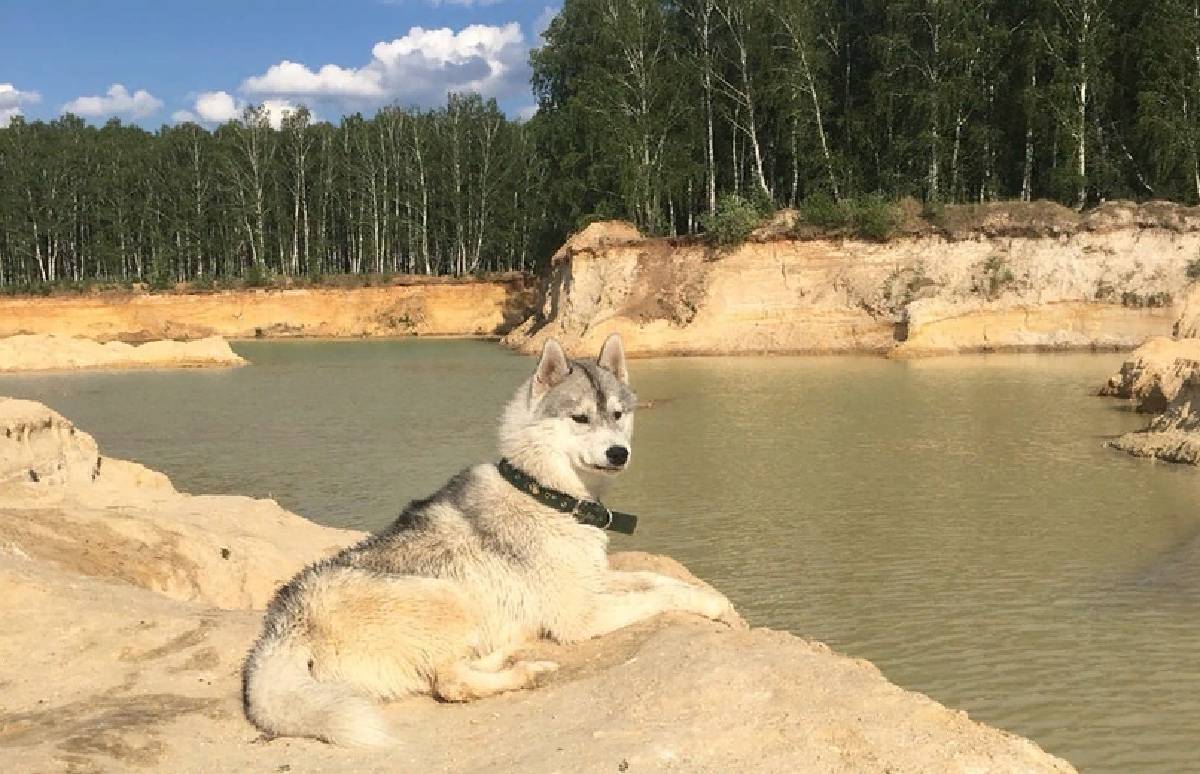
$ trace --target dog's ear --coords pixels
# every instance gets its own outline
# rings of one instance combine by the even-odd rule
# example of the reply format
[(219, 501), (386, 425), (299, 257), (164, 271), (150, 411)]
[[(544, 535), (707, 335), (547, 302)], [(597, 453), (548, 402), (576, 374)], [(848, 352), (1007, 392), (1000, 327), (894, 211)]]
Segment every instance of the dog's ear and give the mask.
[(534, 400), (539, 399), (552, 388), (562, 382), (571, 371), (571, 367), (559, 342), (552, 338), (545, 342), (534, 376), (532, 384), (532, 396)]
[(606, 340), (601, 349), (598, 360), (598, 364), (612, 373), (623, 383), (628, 383), (628, 374), (624, 349), (621, 337), (618, 333), (612, 333)]

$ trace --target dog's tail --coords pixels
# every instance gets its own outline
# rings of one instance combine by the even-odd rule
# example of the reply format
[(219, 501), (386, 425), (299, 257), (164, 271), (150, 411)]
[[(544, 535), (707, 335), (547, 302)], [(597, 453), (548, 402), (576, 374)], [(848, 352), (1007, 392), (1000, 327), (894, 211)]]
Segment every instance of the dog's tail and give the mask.
[(343, 684), (317, 681), (310, 672), (312, 655), (308, 645), (286, 635), (278, 640), (267, 635), (256, 644), (247, 659), (243, 674), (243, 698), (246, 715), (259, 728), (272, 735), (310, 737), (345, 746), (384, 746), (394, 742), (378, 707)]

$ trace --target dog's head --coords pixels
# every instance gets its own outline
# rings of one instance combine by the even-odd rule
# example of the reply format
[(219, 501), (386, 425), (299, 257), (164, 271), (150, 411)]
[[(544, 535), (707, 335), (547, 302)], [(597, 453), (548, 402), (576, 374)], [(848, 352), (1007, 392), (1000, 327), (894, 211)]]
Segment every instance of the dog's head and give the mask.
[(629, 385), (623, 346), (619, 335), (613, 334), (604, 342), (596, 362), (568, 359), (559, 343), (553, 339), (546, 342), (533, 375), (521, 388), (506, 412), (501, 434), (504, 455), (538, 468), (569, 466), (575, 474), (585, 479), (591, 474), (611, 475), (624, 470), (630, 462), (633, 417), (637, 399)]

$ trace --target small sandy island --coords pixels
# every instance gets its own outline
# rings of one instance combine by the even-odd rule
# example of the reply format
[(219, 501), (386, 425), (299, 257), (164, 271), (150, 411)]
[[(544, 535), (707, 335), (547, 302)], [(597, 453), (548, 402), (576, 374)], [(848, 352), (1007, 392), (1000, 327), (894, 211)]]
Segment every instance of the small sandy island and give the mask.
[[(1067, 772), (1073, 768), (1024, 739), (981, 724), (926, 697), (892, 685), (870, 663), (836, 654), (822, 644), (768, 629), (736, 630), (686, 616), (669, 616), (570, 648), (539, 644), (533, 654), (558, 660), (564, 667), (538, 688), (463, 705), (444, 705), (423, 697), (402, 701), (386, 710), (401, 742), (394, 750), (347, 750), (304, 739), (265, 739), (243, 719), (239, 697), (241, 660), (259, 630), (262, 608), (275, 587), (303, 564), (360, 538), (360, 533), (318, 526), (269, 501), (229, 496), (193, 496), (177, 492), (165, 476), (133, 463), (103, 458), (91, 437), (40, 403), (0, 398), (0, 620), (0, 755), (11, 771), (330, 772), (622, 772), (860, 772)], [(683, 567), (663, 557), (626, 553), (612, 556), (613, 565), (667, 571), (698, 583)]]
[(84, 338), (54, 335), (15, 335), (0, 339), (0, 372), (127, 368), (163, 368), (233, 366), (246, 364), (245, 359), (235, 353), (224, 339), (215, 336), (192, 341), (153, 341), (138, 345), (115, 341), (103, 343)]

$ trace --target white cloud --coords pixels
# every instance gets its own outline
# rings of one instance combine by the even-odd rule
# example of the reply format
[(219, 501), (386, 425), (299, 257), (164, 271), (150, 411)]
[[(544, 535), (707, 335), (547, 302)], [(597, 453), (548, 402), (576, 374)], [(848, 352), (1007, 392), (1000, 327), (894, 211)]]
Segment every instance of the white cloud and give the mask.
[(516, 115), (519, 120), (526, 121), (532, 118), (537, 112), (539, 107), (536, 103), (522, 106), (516, 110)]
[(123, 84), (113, 84), (105, 95), (82, 96), (63, 105), (62, 112), (87, 117), (118, 116), (129, 116), (135, 118), (144, 118), (156, 112), (163, 106), (163, 102), (144, 89), (140, 89), (131, 94)]
[(38, 103), (42, 97), (35, 91), (23, 91), (16, 88), (10, 83), (0, 83), (0, 127), (7, 127), (13, 118), (22, 114), (24, 106)]
[(513, 22), (501, 26), (471, 25), (456, 32), (448, 28), (428, 29), (413, 26), (404, 37), (378, 43), (373, 47), (371, 62), (359, 68), (327, 64), (314, 71), (305, 65), (286, 60), (270, 67), (264, 74), (247, 78), (240, 89), (253, 98), (324, 100), (337, 103), (344, 108), (361, 109), (394, 101), (406, 104), (438, 104), (449, 91), (475, 91), (487, 97), (504, 97), (527, 89), (527, 47), (519, 24)]
[(243, 108), (238, 105), (233, 96), (223, 90), (213, 92), (205, 92), (198, 95), (194, 103), (193, 112), (199, 120), (208, 123), (223, 123), (238, 118), (241, 114)]
[(285, 60), (278, 64), (271, 66), (264, 75), (247, 78), (242, 87), (243, 91), (253, 94), (286, 94), (300, 96), (377, 97), (384, 95), (380, 73), (366, 68), (359, 70), (343, 68), (332, 64), (323, 66), (316, 73), (301, 64)]
[[(200, 93), (194, 101), (192, 108), (174, 112), (171, 117), (175, 123), (193, 122), (214, 125), (241, 118), (244, 110), (249, 105), (248, 101), (237, 99), (226, 91), (216, 91)], [(267, 99), (259, 103), (266, 112), (268, 122), (276, 129), (280, 128), (284, 117), (298, 108), (297, 104), (281, 99)]]

